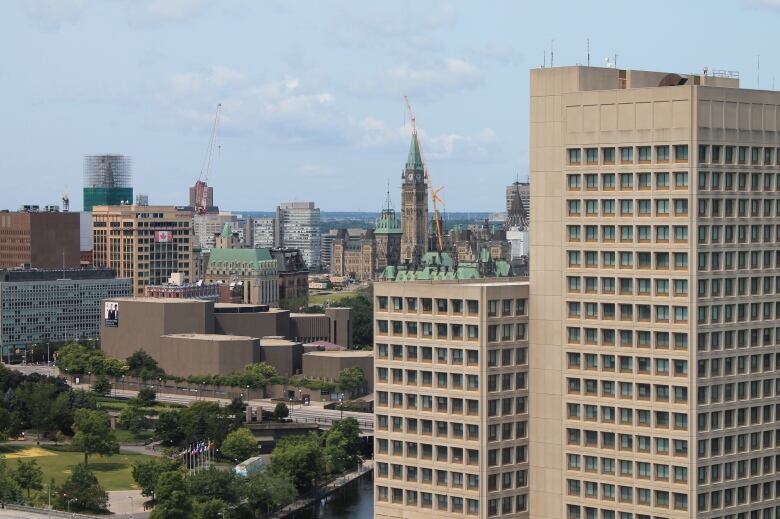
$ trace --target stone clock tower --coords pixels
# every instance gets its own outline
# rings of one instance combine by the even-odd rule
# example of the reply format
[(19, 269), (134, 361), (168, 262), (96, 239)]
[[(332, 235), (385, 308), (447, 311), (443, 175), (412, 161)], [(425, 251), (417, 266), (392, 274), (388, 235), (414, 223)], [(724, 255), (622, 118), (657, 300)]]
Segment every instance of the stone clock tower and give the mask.
[(401, 212), (403, 236), (401, 242), (401, 262), (417, 263), (427, 250), (428, 236), (428, 212), (427, 179), (416, 131), (412, 135), (408, 159), (402, 174), (402, 201)]

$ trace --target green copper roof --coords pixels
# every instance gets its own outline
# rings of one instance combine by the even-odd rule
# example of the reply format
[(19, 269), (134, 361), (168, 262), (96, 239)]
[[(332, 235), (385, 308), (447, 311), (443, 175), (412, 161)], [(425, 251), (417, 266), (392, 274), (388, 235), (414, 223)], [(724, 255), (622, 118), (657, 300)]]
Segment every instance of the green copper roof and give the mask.
[(221, 237), (226, 238), (230, 238), (232, 235), (232, 231), (229, 224), (225, 223), (223, 227), (223, 229), (221, 233)]
[(276, 263), (268, 248), (212, 248), (209, 257), (209, 261), (207, 269), (223, 269), (230, 266), (234, 267), (239, 266), (244, 269), (252, 269), (269, 268), (274, 267)]
[(477, 279), (497, 277), (507, 277), (512, 275), (511, 267), (509, 263), (503, 260), (493, 260), (488, 249), (481, 249), (479, 261), (473, 262), (460, 262), (456, 267), (452, 255), (448, 253), (429, 252), (423, 255), (420, 264), (417, 268), (404, 265), (386, 267), (380, 278), (389, 281), (432, 281)]
[(376, 222), (375, 234), (402, 234), (401, 221), (396, 217), (396, 213), (391, 209), (384, 209)]
[(412, 140), (410, 146), (408, 158), (406, 165), (406, 170), (423, 170), (424, 168), (418, 140), (417, 134), (416, 132), (412, 134)]

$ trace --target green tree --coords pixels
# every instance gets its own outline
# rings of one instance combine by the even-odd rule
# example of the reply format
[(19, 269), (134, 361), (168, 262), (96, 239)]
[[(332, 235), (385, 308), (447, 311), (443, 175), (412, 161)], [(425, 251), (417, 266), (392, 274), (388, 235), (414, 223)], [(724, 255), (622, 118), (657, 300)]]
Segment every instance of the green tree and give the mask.
[(221, 445), (221, 452), (228, 457), (238, 461), (242, 461), (252, 456), (257, 453), (257, 441), (249, 429), (242, 427), (229, 433)]
[(286, 419), (289, 415), (289, 409), (287, 405), (283, 402), (276, 403), (273, 413), (273, 418), (279, 421)]
[(255, 516), (261, 516), (263, 512), (267, 513), (270, 509), (276, 509), (290, 503), (297, 497), (298, 493), (292, 477), (288, 474), (284, 473), (272, 473), (268, 471), (262, 471), (251, 479), (247, 493), (248, 504), (251, 510), (255, 511)]
[(197, 519), (223, 519), (227, 517), (226, 512), (228, 508), (228, 504), (219, 499), (212, 499), (202, 502), (196, 503), (194, 517)]
[(127, 374), (146, 380), (161, 377), (165, 377), (165, 372), (158, 365), (156, 360), (143, 350), (138, 350), (127, 358)]
[(345, 368), (340, 372), (336, 383), (339, 388), (351, 393), (360, 388), (364, 387), (365, 383), (365, 378), (363, 370), (360, 367), (354, 366), (353, 367)]
[(21, 488), (26, 490), (28, 499), (30, 498), (31, 490), (41, 490), (43, 487), (43, 474), (42, 469), (37, 465), (37, 460), (33, 459), (26, 461), (19, 459), (17, 462), (17, 466), (12, 476), (16, 482)]
[(155, 404), (156, 400), (156, 391), (151, 387), (144, 387), (139, 390), (135, 399), (137, 404), (144, 406), (150, 406)]
[(92, 391), (96, 394), (101, 396), (105, 396), (109, 395), (112, 389), (112, 386), (107, 376), (103, 374), (97, 376), (95, 381), (92, 387)]
[(312, 488), (315, 483), (324, 473), (325, 465), (322, 448), (319, 439), (315, 434), (305, 436), (293, 436), (283, 439), (278, 443), (271, 456), (270, 469), (276, 474), (289, 474), (292, 478), (296, 488), (302, 493)]
[(180, 466), (178, 459), (170, 459), (163, 457), (159, 457), (135, 463), (132, 468), (132, 476), (141, 489), (142, 495), (155, 500), (156, 496), (155, 491), (160, 475), (166, 472), (176, 471)]
[(56, 507), (60, 509), (67, 509), (68, 502), (71, 501), (71, 510), (80, 510), (98, 512), (103, 512), (107, 510), (108, 495), (100, 485), (96, 477), (86, 465), (78, 464), (73, 467), (71, 474), (59, 489), (56, 501)]
[(353, 343), (357, 346), (369, 345), (373, 344), (373, 297), (370, 291), (360, 291), (356, 295), (344, 298), (339, 302), (339, 306), (352, 308), (352, 335)]
[(186, 478), (185, 480), (189, 494), (194, 497), (197, 502), (205, 502), (214, 499), (227, 503), (235, 504), (239, 502), (241, 498), (241, 489), (237, 477), (234, 472), (222, 470), (211, 467), (206, 470), (201, 470)]
[(187, 443), (206, 439), (210, 439), (220, 446), (231, 429), (233, 423), (231, 417), (216, 402), (196, 401), (189, 407), (179, 410), (179, 419), (184, 439)]
[(124, 408), (119, 415), (118, 422), (121, 427), (128, 430), (134, 434), (138, 434), (149, 427), (149, 424), (144, 411), (139, 406), (131, 405)]
[(328, 472), (335, 473), (354, 468), (359, 464), (359, 453), (361, 449), (360, 432), (359, 423), (353, 418), (349, 417), (344, 419), (333, 422), (330, 431), (328, 431), (325, 441), (324, 454), (326, 461), (326, 467)]
[(0, 457), (0, 503), (15, 502), (19, 502), (22, 497), (21, 490), (12, 473), (8, 468), (4, 458)]
[(150, 516), (151, 519), (189, 519), (192, 514), (193, 504), (188, 494), (184, 479), (180, 471), (169, 471), (161, 474), (158, 479), (156, 485), (156, 505)]
[(75, 449), (84, 453), (84, 465), (88, 465), (88, 457), (92, 454), (97, 454), (106, 456), (119, 453), (119, 446), (114, 434), (110, 427), (108, 416), (104, 412), (86, 409), (78, 409), (75, 414), (74, 429), (76, 432), (73, 438), (72, 445)]
[(155, 437), (166, 445), (171, 446), (179, 445), (184, 439), (184, 433), (181, 426), (180, 419), (180, 413), (175, 410), (161, 412), (158, 416), (158, 419), (155, 425)]

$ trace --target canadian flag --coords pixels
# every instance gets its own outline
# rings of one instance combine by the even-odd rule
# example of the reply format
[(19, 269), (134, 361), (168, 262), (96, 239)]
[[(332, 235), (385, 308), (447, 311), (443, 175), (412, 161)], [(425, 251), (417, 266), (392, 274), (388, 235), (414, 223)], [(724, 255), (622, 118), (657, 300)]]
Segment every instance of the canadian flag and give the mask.
[(170, 243), (173, 239), (173, 235), (172, 231), (168, 230), (160, 230), (155, 232), (155, 243)]

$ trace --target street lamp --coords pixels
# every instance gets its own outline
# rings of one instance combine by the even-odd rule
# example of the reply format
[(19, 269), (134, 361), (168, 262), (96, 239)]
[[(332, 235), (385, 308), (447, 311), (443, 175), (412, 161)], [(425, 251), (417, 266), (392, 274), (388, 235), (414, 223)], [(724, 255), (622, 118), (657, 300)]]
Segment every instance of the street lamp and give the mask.
[(290, 416), (292, 419), (293, 411), (293, 396), (290, 396), (289, 400), (290, 404)]
[(340, 414), (340, 418), (343, 419), (343, 402), (344, 394), (343, 392), (339, 394), (339, 400)]

